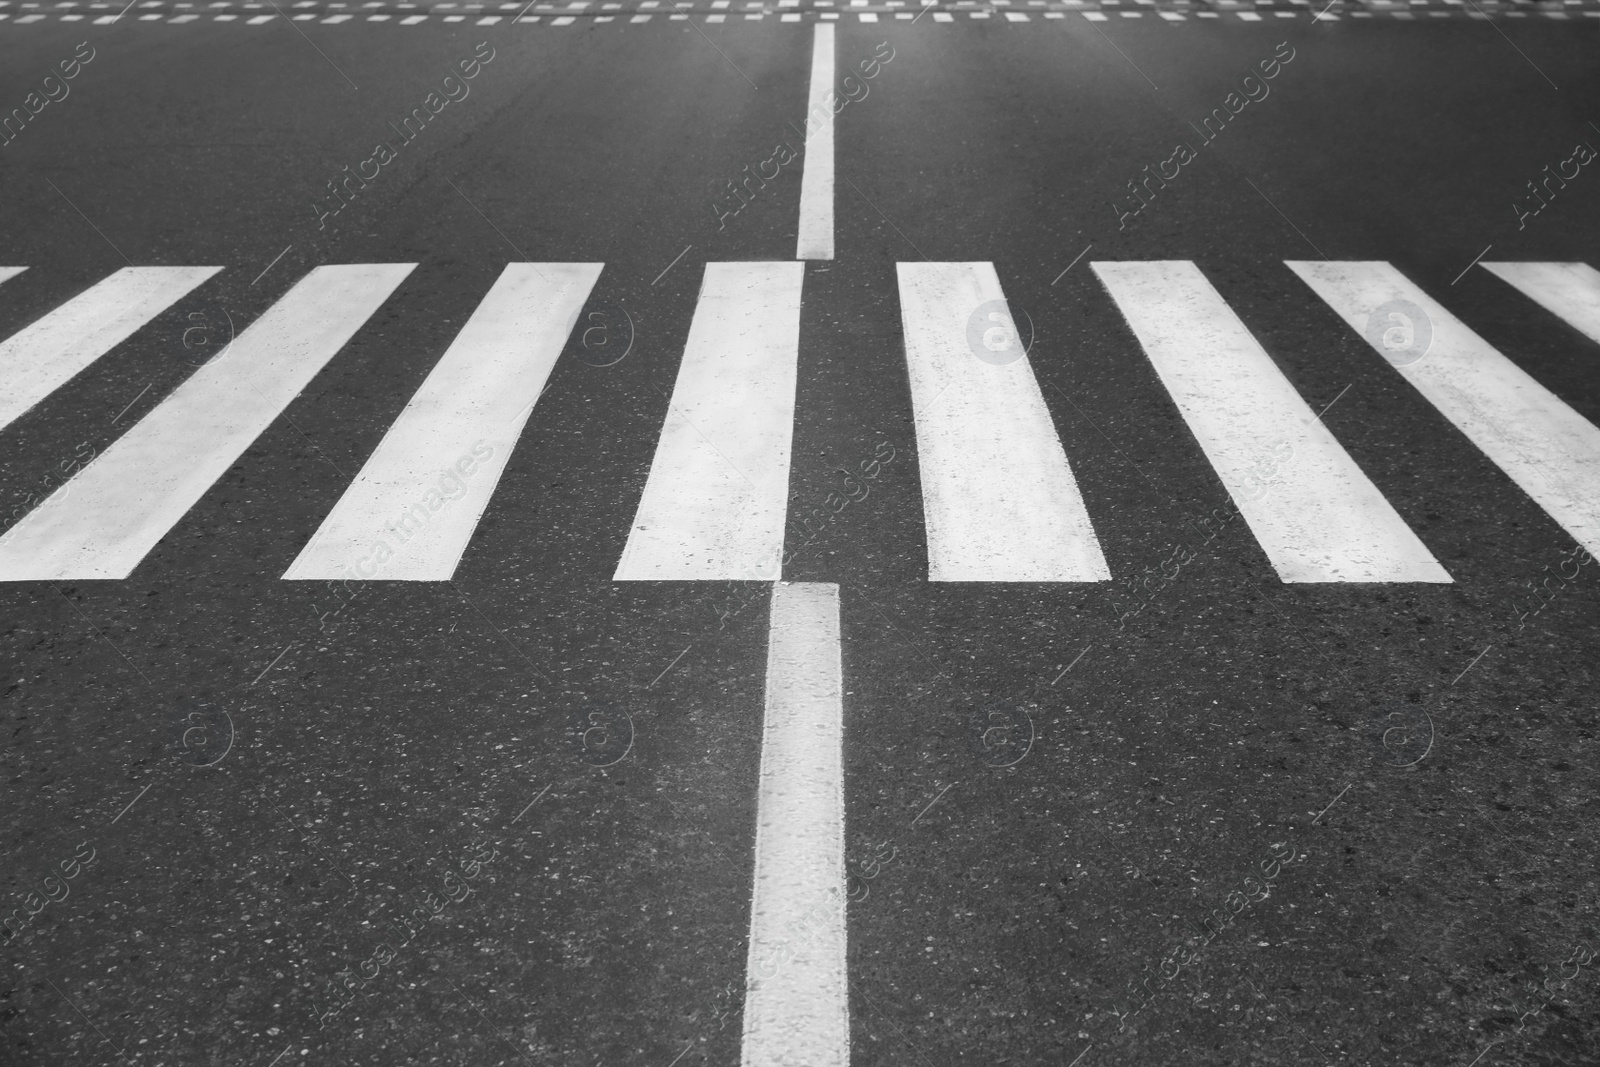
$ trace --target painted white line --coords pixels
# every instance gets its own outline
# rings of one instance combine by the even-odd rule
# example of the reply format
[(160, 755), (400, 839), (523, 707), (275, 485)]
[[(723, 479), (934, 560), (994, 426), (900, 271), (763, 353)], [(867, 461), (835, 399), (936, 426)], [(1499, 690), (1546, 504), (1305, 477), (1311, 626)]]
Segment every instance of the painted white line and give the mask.
[(312, 538), (282, 577), (289, 580), (331, 579), (445, 581), (451, 579), (555, 363), (602, 269), (601, 263), (513, 263), (508, 265)]
[(842, 737), (842, 684), (838, 586), (831, 584), (778, 583), (773, 587), (768, 655), (741, 1067), (848, 1067), (849, 1041)]
[(1451, 582), (1450, 576), (1356, 464), (1198, 268), (1190, 261), (1094, 262), (1090, 263), (1131, 327), (1177, 407), (1282, 581), (1290, 583), (1357, 582)]
[(224, 355), (198, 369), (155, 408), (0, 539), (0, 581), (123, 579), (230, 467), (390, 295), (416, 264), (366, 264), (317, 267), (233, 341)]
[(1480, 265), (1594, 341), (1600, 342), (1600, 272), (1582, 262), (1493, 262)]
[(707, 263), (699, 299), (653, 464), (614, 580), (773, 580), (779, 575), (784, 536), (794, 415), (800, 305), (805, 264), (797, 262)]
[(801, 178), (800, 207), (796, 258), (802, 260), (832, 260), (834, 256), (834, 120), (835, 26), (819, 22), (814, 26), (814, 41), (805, 132), (806, 136)]
[(4, 427), (133, 334), (139, 328), (222, 269), (218, 267), (128, 267), (119, 270), (26, 327), (0, 345), (0, 428)]
[(1010, 362), (989, 362), (1002, 357), (971, 340), (975, 318), (978, 338), (1004, 336), (1012, 322), (992, 263), (901, 263), (897, 264), (907, 361), (916, 425), (931, 581), (1084, 582), (1110, 580), (1109, 570), (1027, 356), (1018, 351)]
[(28, 269), (27, 267), (0, 267), (0, 282), (3, 282), (22, 273)]
[(1288, 266), (1380, 353), (1385, 340), (1381, 322), (1375, 329), (1368, 319), (1394, 301), (1407, 301), (1427, 319), (1412, 326), (1431, 332), (1431, 344), (1424, 355), (1394, 368), (1587, 550), (1600, 553), (1600, 430), (1485, 341), (1387, 262), (1286, 261)]

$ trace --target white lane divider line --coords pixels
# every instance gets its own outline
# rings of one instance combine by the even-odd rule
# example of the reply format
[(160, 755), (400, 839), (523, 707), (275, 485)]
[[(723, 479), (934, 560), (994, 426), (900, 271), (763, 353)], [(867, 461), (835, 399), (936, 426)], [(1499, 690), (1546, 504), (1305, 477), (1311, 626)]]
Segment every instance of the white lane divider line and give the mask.
[(225, 355), (199, 368), (139, 422), (0, 538), (0, 581), (123, 579), (248, 448), (403, 281), (416, 264), (324, 265), (312, 271), (234, 340)]
[(451, 579), (554, 365), (603, 267), (597, 263), (512, 263), (507, 266), (314, 535), (282, 577), (289, 580), (336, 579), (438, 581)]
[(1109, 580), (1110, 574), (1077, 485), (1027, 357), (1018, 346), (1011, 352), (989, 350), (982, 340), (992, 336), (1018, 343), (993, 263), (897, 263), (897, 272), (917, 436), (931, 581), (1089, 582)]
[(1480, 265), (1594, 341), (1600, 342), (1600, 273), (1586, 263), (1576, 262), (1489, 262)]
[(776, 583), (772, 597), (742, 1049), (742, 1067), (848, 1067), (849, 1040), (842, 736), (842, 680), (838, 585), (822, 583)]
[(800, 207), (796, 258), (802, 260), (832, 260), (834, 256), (834, 122), (835, 28), (833, 24), (819, 22), (815, 26), (801, 182)]
[[(1387, 262), (1285, 261), (1288, 266), (1325, 302), (1395, 366), (1395, 370), (1587, 550), (1600, 553), (1600, 430), (1484, 340)], [(1387, 351), (1394, 314), (1408, 318), (1412, 338)]]
[(1091, 262), (1146, 353), (1161, 380), (1282, 581), (1289, 583), (1356, 582), (1451, 582), (1450, 576), (1352, 459), (1199, 269), (1191, 261)]
[(614, 577), (616, 581), (649, 580), (772, 580), (778, 576), (783, 546), (794, 416), (803, 262), (708, 263), (666, 419), (637, 513)]
[(6, 426), (223, 268), (219, 267), (124, 267), (50, 312), (0, 344), (0, 429)]

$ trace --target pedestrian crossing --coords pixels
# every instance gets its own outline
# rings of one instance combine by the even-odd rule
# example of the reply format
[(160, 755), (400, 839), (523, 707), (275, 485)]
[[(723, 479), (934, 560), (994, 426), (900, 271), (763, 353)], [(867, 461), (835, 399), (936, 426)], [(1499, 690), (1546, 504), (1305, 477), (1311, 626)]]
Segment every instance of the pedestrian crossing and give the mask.
[(1094, 263), (1093, 269), (1116, 301), (1207, 457), (1283, 582), (1450, 582), (1445, 571), (1309, 407), (1265, 351), (1192, 262)]
[[(898, 292), (931, 582), (1091, 583), (1111, 580), (1106, 552), (993, 263), (897, 263)], [(1192, 261), (1099, 262), (1090, 266), (1281, 581), (1288, 583), (1449, 583), (1451, 577)], [(453, 575), (605, 267), (599, 263), (509, 263), (284, 574), (284, 580), (448, 581)], [(0, 538), (0, 582), (125, 579), (406, 281), (416, 263), (321, 265), (302, 278), (233, 340)], [(613, 578), (619, 581), (776, 580), (782, 578), (806, 263), (707, 263), (653, 457)], [(1392, 369), (1587, 550), (1600, 553), (1600, 430), (1386, 262), (1285, 261), (1285, 265)], [(215, 277), (222, 267), (125, 267), (0, 342), (7, 425)], [(1600, 273), (1583, 263), (1487, 263), (1480, 265), (1551, 315), (1600, 343)], [(0, 284), (26, 269), (0, 267)]]
[(652, 467), (614, 580), (775, 580), (779, 574), (786, 517), (797, 376), (803, 262), (707, 263), (701, 292)]
[(489, 501), (511, 452), (602, 269), (601, 263), (508, 265), (284, 577), (293, 580), (375, 578), (418, 581), (449, 580)]
[[(1289, 261), (1287, 265), (1342, 318), (1386, 355), (1382, 339), (1370, 321), (1375, 309), (1408, 305), (1420, 309), (1431, 332), (1431, 345), (1419, 358), (1389, 360), (1394, 369), (1590, 553), (1600, 551), (1600, 430), (1504, 356), (1387, 262)], [(1571, 279), (1555, 272), (1513, 271), (1530, 290), (1544, 294), (1551, 305), (1563, 306), (1558, 287)], [(1581, 330), (1576, 322), (1559, 311), (1557, 315)]]
[[(0, 393), (0, 430), (219, 271), (220, 267), (130, 267), (120, 270), (45, 316), (0, 345), (0, 378), (6, 385)], [(26, 268), (5, 268), (4, 281)]]
[(152, 411), (0, 538), (0, 581), (124, 579), (350, 339), (412, 270), (415, 264), (326, 265), (314, 269), (233, 341), (229, 353), (200, 367)]
[(1021, 343), (992, 263), (900, 263), (897, 269), (923, 490), (930, 581), (1087, 582), (1109, 580), (1110, 573), (1068, 461)]

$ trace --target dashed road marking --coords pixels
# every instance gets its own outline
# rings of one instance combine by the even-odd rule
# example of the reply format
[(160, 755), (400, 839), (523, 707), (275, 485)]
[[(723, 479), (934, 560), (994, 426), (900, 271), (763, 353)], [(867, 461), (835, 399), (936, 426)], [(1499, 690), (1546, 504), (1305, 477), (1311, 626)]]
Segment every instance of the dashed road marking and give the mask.
[(742, 1067), (848, 1067), (849, 1042), (842, 738), (842, 679), (838, 585), (815, 583), (777, 583), (772, 596), (742, 1048)]
[(819, 22), (815, 27), (801, 178), (800, 205), (796, 258), (803, 260), (832, 260), (834, 256), (834, 123), (835, 26)]

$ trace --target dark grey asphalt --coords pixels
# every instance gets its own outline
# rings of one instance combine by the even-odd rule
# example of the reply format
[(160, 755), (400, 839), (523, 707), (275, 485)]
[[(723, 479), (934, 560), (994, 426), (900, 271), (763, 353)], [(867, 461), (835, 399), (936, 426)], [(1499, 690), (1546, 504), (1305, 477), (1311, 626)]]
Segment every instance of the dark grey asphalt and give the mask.
[[(838, 24), (841, 67), (890, 40), (896, 57), (838, 123), (837, 260), (806, 268), (786, 578), (842, 586), (852, 1055), (857, 1067), (970, 1064), (1593, 1064), (1600, 1061), (1595, 965), (1568, 979), (1575, 951), (1597, 948), (1594, 658), (1600, 607), (1590, 571), (1521, 629), (1513, 605), (1573, 547), (1569, 537), (1283, 268), (1282, 259), (1388, 259), (1591, 421), (1600, 421), (1600, 348), (1475, 267), (1473, 258), (1600, 261), (1600, 177), (1587, 172), (1519, 233), (1511, 201), (1598, 122), (1595, 25), (1553, 22), (1083, 21)], [(0, 489), (10, 511), (72, 455), (102, 449), (185, 378), (184, 315), (220, 306), (241, 329), (319, 262), (419, 262), (397, 294), (126, 581), (3, 585), (1, 866), (7, 913), (55, 871), (77, 873), (0, 953), (4, 1064), (613, 1064), (737, 1064), (766, 643), (766, 589), (755, 583), (613, 583), (708, 261), (792, 258), (800, 179), (787, 171), (720, 233), (705, 189), (766, 157), (804, 116), (811, 25), (704, 21), (640, 25), (0, 24), (0, 106), (9, 108), (86, 38), (96, 58), (1, 156), (0, 261), (33, 267), (0, 288), (2, 337), (124, 264), (222, 264), (227, 270), (0, 434)], [(634, 329), (626, 359), (596, 368), (569, 345), (452, 583), (372, 583), (347, 605), (329, 584), (278, 580), (508, 260), (605, 262), (593, 301), (625, 309)], [(893, 263), (987, 259), (1037, 328), (1032, 360), (1117, 581), (1107, 586), (930, 585)], [(1240, 520), (1201, 526), (1228, 498), (1088, 262), (1193, 258), (1315, 408), (1355, 459), (1457, 580), (1452, 586), (1284, 586)], [(357, 202), (319, 231), (311, 202), (483, 40), (496, 57)], [(1112, 202), (1284, 40), (1295, 57), (1219, 138), (1120, 233)], [(1290, 855), (1272, 889), (1173, 976), (1172, 955), (1273, 860)], [(850, 472), (891, 451), (862, 498), (808, 539), (799, 520)], [(1138, 616), (1127, 585), (1184, 545), (1199, 556)], [(226, 711), (214, 765), (173, 741), (199, 704)], [(1404, 768), (1370, 725), (1395, 711), (1432, 745)], [(973, 722), (1011, 722), (1015, 762), (973, 750)], [(577, 740), (593, 720), (633, 740), (620, 761)], [(444, 912), (413, 932), (402, 924), (429, 896)]]

